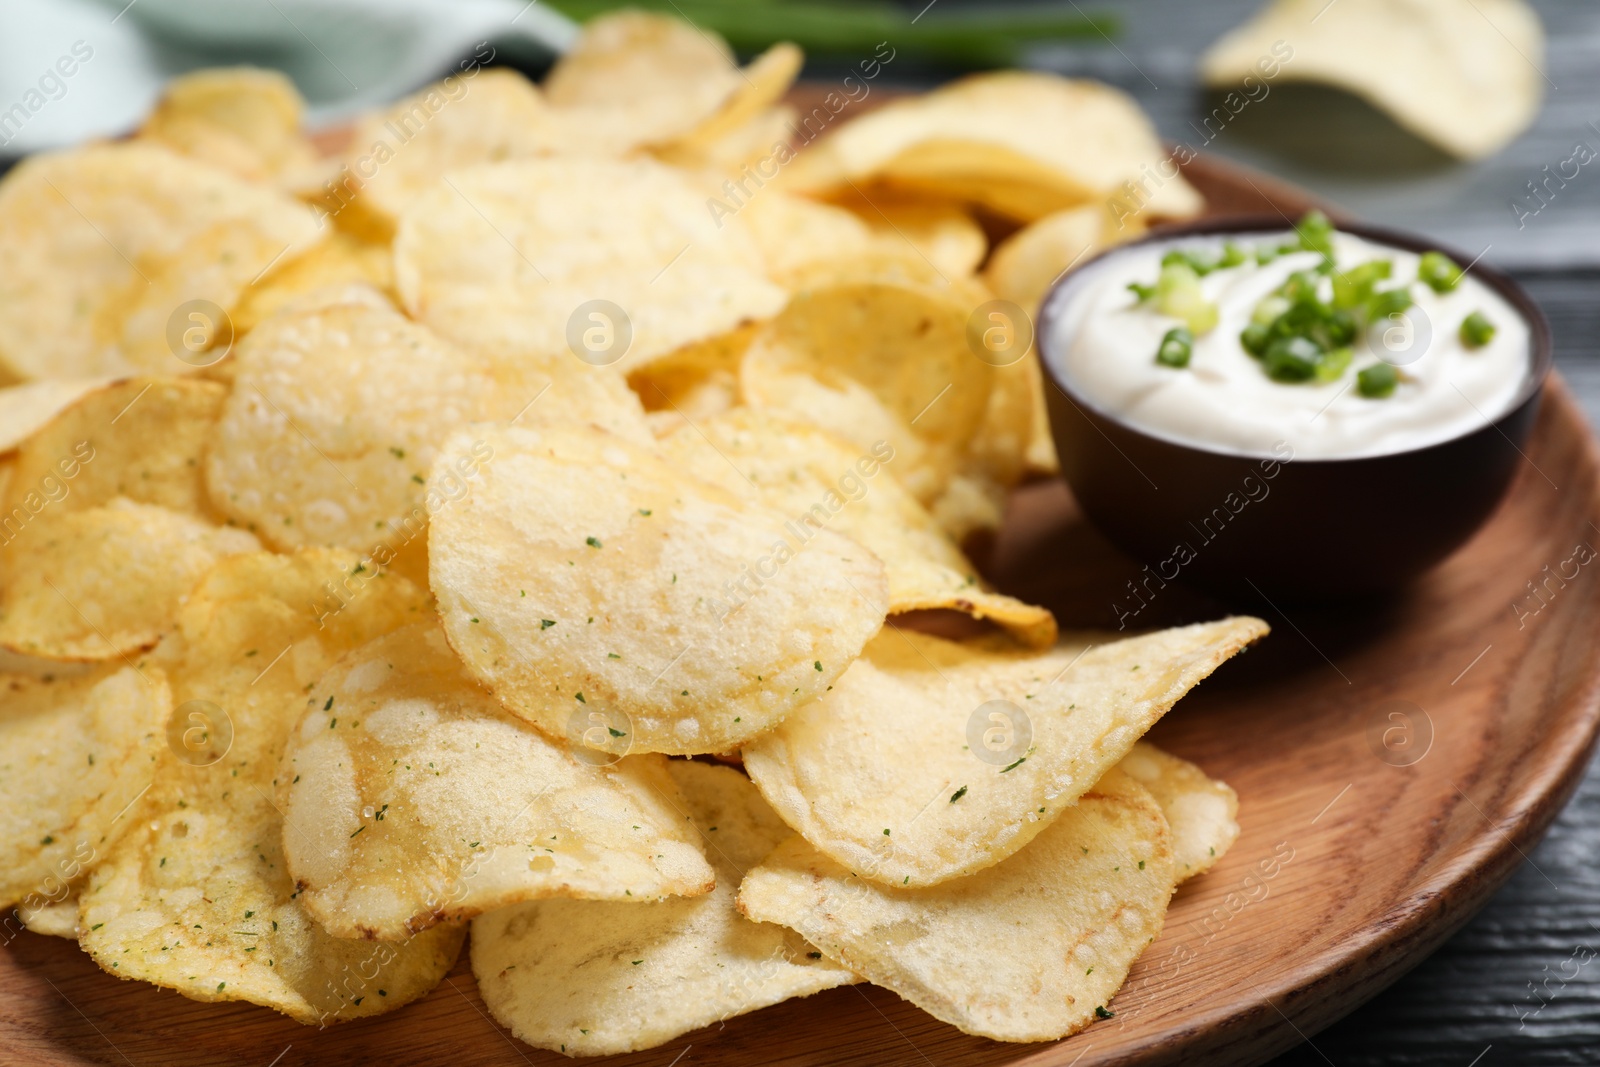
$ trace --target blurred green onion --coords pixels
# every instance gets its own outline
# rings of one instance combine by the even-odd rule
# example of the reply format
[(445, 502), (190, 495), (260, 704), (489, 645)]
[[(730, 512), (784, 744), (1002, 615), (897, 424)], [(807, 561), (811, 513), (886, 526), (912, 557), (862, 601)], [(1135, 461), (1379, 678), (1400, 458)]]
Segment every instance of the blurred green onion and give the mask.
[(1026, 46), (1052, 40), (1106, 40), (1120, 32), (1116, 17), (1102, 13), (1062, 12), (1029, 9), (965, 9), (951, 12), (925, 11), (921, 16), (885, 0), (858, 0), (848, 3), (825, 0), (547, 0), (548, 6), (580, 22), (616, 9), (641, 9), (675, 15), (721, 35), (737, 52), (754, 54), (779, 41), (793, 41), (812, 56), (871, 58), (878, 43), (885, 42), (899, 54), (973, 67), (1011, 66), (1019, 63)]

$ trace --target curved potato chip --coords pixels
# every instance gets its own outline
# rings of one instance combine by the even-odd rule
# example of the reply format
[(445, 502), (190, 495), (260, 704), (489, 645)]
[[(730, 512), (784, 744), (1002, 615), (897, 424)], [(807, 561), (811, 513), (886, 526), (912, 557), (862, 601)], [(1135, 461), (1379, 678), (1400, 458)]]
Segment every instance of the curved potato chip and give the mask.
[(627, 380), (647, 412), (669, 410), (688, 419), (709, 418), (738, 405), (738, 365), (759, 328), (756, 324), (750, 324), (719, 336), (684, 347), (632, 373)]
[(165, 674), (154, 668), (124, 667), (77, 679), (52, 681), (17, 675), (0, 675), (0, 797), (0, 907), (20, 902), (32, 910), (57, 903), (69, 894), (69, 886), (135, 822), (127, 810), (152, 783), (157, 754), (165, 748), (164, 734), (173, 699)]
[(325, 209), (345, 223), (344, 210), (354, 205), (358, 213), (357, 227), (376, 236), (387, 236), (413, 202), (438, 184), (447, 173), (484, 163), (533, 158), (572, 150), (568, 131), (553, 118), (537, 87), (521, 74), (508, 68), (493, 68), (465, 76), (449, 76), (365, 120), (356, 131), (337, 177), (319, 198)]
[(311, 166), (316, 152), (300, 133), (304, 102), (292, 81), (279, 71), (250, 67), (231, 67), (194, 71), (169, 81), (160, 100), (139, 131), (139, 137), (156, 140), (174, 150), (253, 181), (275, 181)]
[(201, 457), (213, 438), (213, 430), (228, 390), (217, 383), (190, 379), (138, 377), (90, 391), (58, 413), (18, 451), (14, 491), (0, 495), (0, 522), (5, 535), (14, 536), (27, 524), (22, 515), (39, 513), (39, 498), (54, 513), (102, 506), (119, 497), (138, 503), (157, 505), (179, 513), (204, 518), (212, 515), (201, 476)]
[(351, 653), (320, 680), (284, 758), (284, 852), (306, 910), (334, 936), (399, 940), (442, 921), (455, 921), (519, 902), (552, 896), (609, 900), (709, 893), (715, 880), (661, 756), (631, 756), (608, 766), (580, 759), (509, 714), (465, 671), (435, 621), (397, 631)]
[(45, 936), (52, 936), (76, 941), (78, 936), (77, 922), (79, 906), (75, 892), (69, 891), (62, 899), (44, 902), (35, 906), (19, 905), (15, 913), (28, 931)]
[(1174, 883), (1171, 835), (1159, 807), (1139, 783), (1112, 770), (1021, 853), (971, 877), (929, 888), (897, 891), (865, 880), (793, 837), (744, 878), (739, 894), (739, 909), (754, 920), (782, 923), (806, 937), (827, 956), (964, 1032), (1003, 1041), (1052, 1041), (1085, 1028), (1101, 1017), (1139, 955), (1161, 930)]
[[(317, 293), (330, 290), (344, 290), (357, 285), (368, 285), (383, 293), (393, 289), (392, 251), (386, 244), (364, 241), (336, 231), (326, 240), (299, 256), (280, 264), (245, 290), (231, 315), (234, 335), (241, 338), (266, 319)], [(328, 303), (349, 302), (332, 297)]]
[(829, 264), (867, 252), (872, 247), (873, 235), (869, 226), (858, 217), (842, 208), (771, 189), (751, 198), (740, 211), (773, 279), (786, 287), (795, 288), (791, 283), (804, 276), (796, 273), (813, 264)]
[(970, 76), (922, 95), (899, 99), (843, 125), (800, 157), (793, 178), (798, 189), (827, 190), (872, 179), (909, 190), (970, 200), (1025, 221), (1086, 202), (1127, 194), (1124, 182), (1144, 183), (1129, 213), (1181, 219), (1199, 213), (1204, 203), (1167, 155), (1150, 122), (1130, 96), (1108, 85), (1038, 72), (1004, 71)]
[(1239, 835), (1237, 793), (1225, 783), (1212, 779), (1194, 764), (1168, 753), (1145, 741), (1139, 741), (1116, 768), (1141, 783), (1154, 797), (1172, 829), (1177, 879), (1181, 882), (1206, 871), (1223, 856)]
[[(754, 170), (757, 179), (792, 159), (795, 151), (789, 146), (798, 112), (788, 105), (778, 105), (766, 109), (752, 116), (743, 123), (714, 137), (695, 137), (692, 141), (671, 143), (651, 150), (653, 156), (662, 162), (690, 171), (700, 171), (725, 180), (749, 179), (747, 173)], [(738, 207), (738, 203), (724, 200), (724, 208), (730, 212)], [(725, 195), (729, 192), (725, 185), (718, 192)]]
[(781, 409), (834, 433), (865, 450), (881, 439), (890, 442), (901, 461), (894, 473), (921, 502), (936, 500), (984, 418), (995, 369), (975, 356), (967, 344), (967, 324), (971, 309), (952, 293), (899, 283), (870, 281), (797, 292), (786, 308), (759, 333), (742, 361), (740, 381), (745, 401), (753, 407)]
[(508, 707), (554, 737), (578, 743), (592, 713), (620, 719), (610, 729), (629, 735), (619, 743), (634, 752), (726, 752), (771, 727), (835, 680), (881, 624), (888, 604), (881, 563), (863, 548), (828, 531), (797, 541), (779, 513), (685, 474), (652, 451), (597, 430), (573, 425), (536, 430), (474, 428), (448, 442), (434, 473), (486, 451), (469, 492), (432, 515), (429, 546), (432, 584), (449, 639), (468, 666)]
[(747, 408), (692, 425), (662, 440), (662, 452), (689, 473), (737, 493), (753, 494), (792, 519), (791, 527), (811, 532), (829, 528), (860, 543), (885, 563), (891, 614), (928, 609), (950, 609), (995, 622), (1032, 647), (1048, 647), (1056, 642), (1056, 623), (1050, 611), (992, 591), (979, 579), (976, 569), (919, 503), (892, 477), (877, 477), (895, 458), (887, 442), (878, 442), (870, 452), (861, 453), (825, 431)]
[(448, 183), (420, 197), (402, 218), (395, 244), (396, 281), (408, 314), (449, 338), (478, 350), (578, 358), (628, 371), (687, 344), (726, 333), (747, 319), (769, 317), (783, 305), (784, 292), (765, 278), (759, 253), (736, 217), (714, 220), (702, 197), (685, 177), (656, 162), (559, 159), (488, 165), (452, 174)]
[(551, 900), (500, 910), (473, 921), (472, 967), (489, 1012), (520, 1039), (535, 1046), (575, 1056), (613, 1054), (658, 1046), (694, 1029), (786, 1000), (857, 981), (855, 974), (823, 958), (795, 933), (775, 924), (751, 922), (739, 914), (734, 902), (739, 879), (790, 834), (744, 776), (726, 767), (675, 760), (669, 764), (716, 869), (717, 886), (709, 896), (628, 904)]
[(1259, 619), (1239, 617), (1118, 640), (1088, 634), (1043, 653), (1003, 650), (992, 644), (960, 644), (913, 632), (884, 632), (830, 691), (742, 750), (746, 769), (773, 808), (816, 848), (870, 879), (897, 886), (929, 886), (971, 874), (1015, 854), (1073, 805), (1180, 697), (1227, 659), (1268, 631)]
[(1521, 0), (1364, 0), (1325, 10), (1318, 0), (1278, 0), (1260, 10), (1249, 22), (1224, 36), (1205, 53), (1200, 68), (1205, 84), (1222, 88), (1271, 77), (1325, 83), (1360, 96), (1395, 119), (1402, 126), (1459, 159), (1483, 158), (1502, 147), (1533, 123), (1542, 95), (1544, 36), (1535, 10)]
[(180, 604), (207, 570), (222, 556), (259, 549), (258, 541), (246, 531), (216, 527), (164, 508), (117, 499), (108, 505), (53, 515), (5, 547), (7, 584), (0, 594), (0, 645), (22, 654), (75, 661), (105, 661), (151, 647), (172, 627)]
[[(0, 454), (16, 449), (64, 410), (86, 395), (102, 388), (113, 380), (108, 378), (42, 380), (0, 388)], [(0, 499), (4, 499), (4, 493), (0, 490)]]
[(171, 740), (135, 825), (93, 870), (80, 899), (81, 944), (108, 974), (155, 983), (201, 1001), (242, 1000), (268, 1006), (309, 1025), (378, 1014), (422, 996), (443, 978), (458, 955), (465, 929), (448, 925), (425, 931), (400, 946), (335, 938), (314, 921), (298, 900), (282, 850), (283, 823), (272, 798), (280, 756), (315, 682), (339, 656), (391, 630), (427, 617), (425, 593), (396, 575), (353, 574), (356, 555), (315, 548), (288, 556), (254, 553), (229, 558), (211, 570), (181, 612), (181, 648), (171, 672), (181, 734)]
[(622, 11), (589, 19), (577, 41), (553, 67), (542, 85), (549, 103), (567, 112), (576, 127), (606, 125), (617, 129), (618, 148), (664, 144), (684, 138), (718, 115), (742, 89), (765, 104), (781, 96), (787, 86), (770, 93), (758, 93), (746, 84), (725, 42), (711, 33), (670, 16), (640, 11)]
[(799, 47), (789, 42), (778, 42), (754, 59), (742, 72), (733, 92), (718, 112), (703, 122), (685, 137), (673, 143), (674, 147), (703, 149), (728, 136), (759, 117), (769, 108), (783, 99), (799, 74), (804, 62), (804, 55)]
[[(12, 271), (0, 289), (0, 365), (23, 379), (84, 377), (154, 369), (172, 373), (186, 369), (166, 340), (169, 321), (181, 302), (202, 296), (227, 309), (251, 280), (270, 265), (271, 258), (315, 243), (318, 228), (309, 211), (288, 197), (147, 143), (133, 142), (38, 155), (24, 161), (0, 181), (0, 252), (8, 261), (30, 263), (28, 271)], [(206, 248), (208, 243), (267, 250), (265, 257), (237, 256), (227, 261), (179, 254), (188, 247)], [(135, 315), (142, 333), (130, 334), (125, 319)]]
[(987, 236), (972, 215), (959, 205), (949, 200), (914, 196), (883, 189), (849, 189), (831, 198), (831, 202), (857, 215), (870, 229), (876, 240), (890, 247), (907, 247), (926, 260), (941, 274), (957, 279), (972, 275), (988, 252)]
[(998, 244), (984, 271), (984, 280), (998, 297), (1015, 303), (1031, 316), (1037, 316), (1042, 298), (1052, 283), (1073, 266), (1086, 261), (1113, 241), (1107, 232), (1109, 219), (1105, 208), (1095, 205), (1086, 205), (1057, 212), (1032, 222)]

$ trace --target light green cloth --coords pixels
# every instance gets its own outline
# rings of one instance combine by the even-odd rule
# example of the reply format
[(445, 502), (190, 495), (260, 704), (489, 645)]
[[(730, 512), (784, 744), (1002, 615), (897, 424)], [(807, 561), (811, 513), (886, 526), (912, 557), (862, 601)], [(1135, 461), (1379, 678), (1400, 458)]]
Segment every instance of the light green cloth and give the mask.
[(491, 48), (495, 57), (522, 60), (549, 57), (569, 45), (578, 30), (566, 17), (530, 0), (132, 0), (5, 0), (0, 5), (0, 155), (10, 156), (130, 131), (150, 108), (168, 77), (204, 66), (247, 64), (281, 69), (292, 77), (310, 104), (309, 120), (314, 127), (391, 100), (447, 72), (456, 61)]

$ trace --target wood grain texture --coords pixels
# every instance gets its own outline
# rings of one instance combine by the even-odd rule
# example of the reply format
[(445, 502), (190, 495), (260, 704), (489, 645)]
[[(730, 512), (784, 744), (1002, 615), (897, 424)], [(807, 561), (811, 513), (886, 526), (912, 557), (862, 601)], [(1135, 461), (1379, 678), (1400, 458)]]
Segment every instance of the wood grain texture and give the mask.
[[(1401, 597), (1339, 610), (1264, 612), (1276, 633), (1186, 698), (1157, 728), (1153, 739), (1231, 782), (1240, 793), (1243, 836), (1217, 868), (1178, 892), (1164, 932), (1135, 967), (1110, 1019), (1063, 1043), (1020, 1047), (966, 1037), (878, 988), (841, 988), (693, 1033), (660, 1050), (596, 1062), (633, 1065), (700, 1064), (862, 1065), (1252, 1065), (1294, 1044), (1393, 982), (1464, 923), (1522, 861), (1578, 782), (1600, 724), (1600, 668), (1591, 655), (1600, 597), (1590, 566), (1539, 602), (1527, 600), (1527, 584), (1572, 555), (1575, 544), (1600, 540), (1600, 454), (1568, 390), (1554, 379), (1518, 481), (1493, 521), (1459, 553)], [(433, 994), (395, 1014), (318, 1031), (249, 1005), (206, 1005), (105, 974), (69, 943), (23, 933), (0, 954), (0, 1062), (39, 1064), (277, 1064), (477, 1065), (568, 1062), (518, 1043), (488, 1018), (464, 959)], [(1082, 522), (1062, 484), (1048, 481), (1019, 492), (988, 567), (1002, 587), (1053, 606), (1066, 626), (1112, 626), (1135, 567)], [(1432, 726), (1424, 758), (1402, 767), (1374, 740), (1394, 699), (1413, 703)], [(1217, 615), (1225, 607), (1171, 585), (1137, 616), (1138, 625), (1164, 625)]]

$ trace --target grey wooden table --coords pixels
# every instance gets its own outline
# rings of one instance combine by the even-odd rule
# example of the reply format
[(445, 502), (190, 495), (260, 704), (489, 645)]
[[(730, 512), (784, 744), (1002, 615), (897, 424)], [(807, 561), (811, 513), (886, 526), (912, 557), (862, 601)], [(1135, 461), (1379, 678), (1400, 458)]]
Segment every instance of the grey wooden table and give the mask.
[[(1515, 273), (1541, 303), (1553, 323), (1559, 369), (1574, 386), (1592, 422), (1600, 426), (1600, 165), (1587, 168), (1520, 227), (1512, 204), (1544, 167), (1568, 158), (1578, 142), (1600, 150), (1600, 5), (1587, 0), (1544, 0), (1535, 4), (1549, 33), (1545, 104), (1535, 127), (1490, 161), (1457, 164), (1404, 134), (1377, 113), (1336, 93), (1274, 90), (1204, 148), (1304, 185), (1366, 219), (1419, 230)], [(1600, 1064), (1600, 766), (1597, 762), (1572, 803), (1509, 884), (1447, 945), (1381, 997), (1276, 1061), (1272, 1067), (1376, 1067)], [(1194, 125), (1207, 110), (1207, 95), (1194, 83), (1194, 62), (1207, 44), (1255, 10), (1257, 0), (1133, 0), (1118, 4), (1079, 0), (1083, 7), (1118, 11), (1124, 27), (1115, 45), (1040, 48), (1031, 59), (1037, 66), (1110, 80), (1138, 97), (1168, 140), (1199, 143)]]

